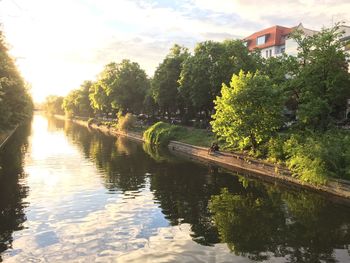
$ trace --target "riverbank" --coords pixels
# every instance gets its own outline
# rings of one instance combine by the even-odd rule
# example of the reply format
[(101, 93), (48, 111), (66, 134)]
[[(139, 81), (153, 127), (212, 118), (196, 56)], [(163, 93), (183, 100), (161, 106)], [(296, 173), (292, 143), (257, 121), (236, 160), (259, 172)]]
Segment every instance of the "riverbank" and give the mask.
[[(208, 148), (204, 147), (195, 146), (176, 141), (171, 141), (167, 147), (172, 151), (193, 158), (218, 165), (226, 168), (246, 175), (260, 178), (266, 181), (273, 182), (277, 181), (287, 185), (301, 187), (328, 195), (332, 197), (337, 197), (350, 204), (350, 181), (342, 180), (329, 179), (326, 185), (315, 185), (303, 182), (293, 177), (288, 169), (280, 165), (270, 163), (252, 158), (241, 154), (224, 152), (208, 153)], [(115, 136), (125, 136), (131, 139), (142, 142), (144, 141), (141, 133), (120, 131), (114, 128), (110, 128), (104, 125), (99, 125), (93, 124), (88, 126), (87, 121), (76, 119), (71, 119), (71, 121), (85, 127), (95, 129), (107, 134)], [(55, 115), (57, 119), (65, 120), (65, 116)]]
[(4, 131), (0, 132), (0, 150), (1, 150), (12, 136), (17, 129), (18, 127), (18, 125), (16, 125), (15, 128), (11, 129), (12, 130)]

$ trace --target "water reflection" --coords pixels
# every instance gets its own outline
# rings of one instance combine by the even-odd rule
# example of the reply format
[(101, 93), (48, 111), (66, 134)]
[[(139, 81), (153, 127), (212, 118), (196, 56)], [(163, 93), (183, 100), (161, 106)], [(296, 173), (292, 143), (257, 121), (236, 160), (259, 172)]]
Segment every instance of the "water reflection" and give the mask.
[[(350, 213), (348, 208), (331, 203), (321, 196), (302, 191), (295, 192), (228, 173), (214, 166), (207, 166), (176, 157), (167, 152), (120, 137), (114, 138), (70, 123), (36, 116), (25, 162), (20, 161), (19, 170), (21, 175), (24, 171), (29, 175), (19, 184), (15, 184), (18, 190), (6, 190), (16, 195), (12, 201), (0, 202), (1, 206), (15, 204), (20, 212), (16, 217), (7, 217), (6, 222), (11, 221), (12, 226), (5, 240), (13, 240), (11, 249), (7, 244), (3, 249), (5, 261), (24, 262), (39, 260), (51, 262), (61, 261), (110, 262), (246, 262), (257, 261), (294, 262), (349, 261), (350, 227)], [(18, 189), (27, 189), (31, 191), (23, 194)], [(0, 229), (0, 236), (6, 235), (6, 230)], [(7, 224), (0, 222), (0, 228)]]
[(348, 249), (350, 242), (350, 217), (349, 209), (343, 209), (326, 201), (322, 197), (303, 192), (299, 193), (281, 192), (273, 186), (256, 185), (254, 191), (250, 191), (244, 194), (233, 193), (224, 188), (219, 195), (212, 196), (210, 206), (214, 221), (217, 226), (221, 242), (225, 242), (233, 253), (237, 255), (246, 256), (251, 259), (257, 261), (269, 260), (272, 256), (277, 257), (285, 257), (287, 262), (336, 262), (334, 249)]
[(24, 209), (27, 205), (22, 200), (28, 195), (28, 187), (18, 182), (26, 176), (23, 170), (23, 159), (28, 145), (27, 138), (30, 132), (30, 128), (29, 124), (24, 126), (20, 127), (11, 139), (0, 153), (0, 230), (0, 263), (2, 260), (1, 253), (12, 246), (12, 236), (13, 232), (23, 229), (23, 224), (26, 220)]

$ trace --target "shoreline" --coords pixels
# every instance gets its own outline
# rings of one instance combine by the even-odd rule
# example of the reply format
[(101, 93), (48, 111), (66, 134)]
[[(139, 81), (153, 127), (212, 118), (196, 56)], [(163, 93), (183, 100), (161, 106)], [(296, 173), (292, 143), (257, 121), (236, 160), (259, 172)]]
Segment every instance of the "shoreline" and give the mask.
[(15, 132), (19, 126), (20, 125), (16, 125), (13, 129), (6, 132), (5, 133), (5, 138), (2, 140), (0, 140), (0, 150), (5, 146), (8, 141), (12, 136)]
[[(329, 178), (327, 184), (318, 186), (303, 182), (292, 176), (290, 171), (284, 167), (256, 159), (236, 153), (220, 152), (208, 154), (208, 148), (191, 145), (176, 141), (170, 141), (168, 147), (170, 151), (189, 157), (220, 166), (232, 171), (241, 173), (247, 176), (264, 180), (262, 181), (275, 182), (279, 182), (286, 185), (302, 188), (327, 195), (333, 198), (342, 199), (345, 203), (350, 204), (350, 181)], [(68, 120), (79, 125), (97, 130), (109, 135), (116, 136), (124, 136), (140, 142), (144, 142), (142, 135), (134, 132), (123, 132), (113, 128), (108, 128), (107, 126), (103, 125), (98, 126), (94, 124), (88, 126), (87, 121), (76, 119), (68, 119), (60, 115), (54, 115), (55, 118), (62, 120)]]

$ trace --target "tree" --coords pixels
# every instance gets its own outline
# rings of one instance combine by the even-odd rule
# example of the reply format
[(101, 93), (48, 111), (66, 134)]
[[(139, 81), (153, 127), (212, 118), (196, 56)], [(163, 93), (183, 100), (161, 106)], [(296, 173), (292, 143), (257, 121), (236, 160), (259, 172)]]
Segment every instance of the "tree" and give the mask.
[(0, 30), (0, 113), (0, 129), (7, 129), (12, 126), (19, 123), (32, 116), (33, 107), (33, 103), (31, 97), (29, 93), (29, 89), (16, 67), (14, 60), (9, 56), (8, 52), (2, 32)]
[(234, 40), (232, 41), (226, 41), (222, 43), (211, 41), (202, 42), (197, 45), (194, 51), (194, 55), (188, 58), (184, 63), (179, 82), (180, 82), (180, 92), (185, 99), (188, 106), (193, 106), (198, 111), (205, 111), (208, 116), (213, 108), (213, 101), (218, 94), (219, 94), (222, 83), (229, 83), (232, 74), (238, 74), (240, 70), (251, 71), (255, 71), (257, 66), (255, 58), (256, 54), (254, 53), (250, 54), (248, 50), (240, 40)]
[(64, 97), (51, 95), (46, 98), (44, 104), (44, 108), (45, 112), (51, 115), (54, 114), (64, 114), (64, 112), (63, 107), (62, 109)]
[(302, 125), (305, 127), (324, 130), (335, 120), (344, 118), (344, 114), (346, 106), (346, 99), (350, 98), (350, 77), (347, 60), (349, 56), (344, 50), (345, 43), (338, 40), (342, 34), (339, 30), (339, 25), (329, 29), (324, 29), (319, 33), (312, 36), (305, 36), (298, 32), (293, 35), (299, 46), (298, 58), (300, 65), (299, 69), (295, 77), (295, 84), (294, 89), (298, 99), (298, 104), (297, 117)]
[(183, 63), (189, 56), (188, 49), (175, 44), (171, 49), (170, 52), (156, 70), (152, 82), (152, 93), (154, 100), (159, 106), (163, 113), (167, 112), (173, 115), (178, 110), (183, 110), (183, 100), (179, 93), (179, 84), (178, 82)]
[(238, 75), (233, 75), (230, 86), (222, 85), (221, 95), (214, 101), (216, 113), (212, 116), (213, 120), (211, 123), (214, 132), (219, 136), (225, 139), (229, 144), (237, 146), (241, 149), (252, 148), (254, 152), (260, 143), (266, 141), (274, 132), (280, 128), (282, 124), (283, 98), (283, 94), (279, 88), (273, 84), (270, 78), (257, 72), (255, 74), (251, 73), (245, 74), (242, 70)]
[(110, 97), (111, 101), (112, 108), (122, 110), (120, 111), (126, 112), (137, 113), (142, 111), (143, 104), (147, 91), (150, 87), (150, 83), (144, 70), (140, 68), (139, 64), (135, 62), (131, 62), (130, 60), (124, 60), (120, 64), (114, 64), (116, 73), (114, 81), (109, 85), (107, 87), (107, 95)]
[(89, 95), (90, 103), (90, 104), (95, 114), (102, 113), (107, 113), (109, 112), (111, 107), (110, 105), (110, 101), (105, 89), (102, 81), (100, 80), (96, 82), (92, 85)]
[(93, 110), (90, 104), (89, 94), (92, 89), (93, 85), (94, 84), (90, 81), (85, 81), (80, 87), (80, 88), (72, 91), (64, 98), (62, 106), (68, 116), (79, 116), (88, 117), (92, 115), (93, 111)]
[(150, 85), (150, 84), (145, 71), (140, 68), (139, 64), (128, 60), (124, 60), (120, 63), (111, 63), (105, 66), (104, 70), (100, 74), (98, 81), (92, 86), (90, 96), (91, 104), (95, 111), (100, 112), (108, 113), (112, 111), (119, 111), (136, 113), (142, 111), (144, 100)]

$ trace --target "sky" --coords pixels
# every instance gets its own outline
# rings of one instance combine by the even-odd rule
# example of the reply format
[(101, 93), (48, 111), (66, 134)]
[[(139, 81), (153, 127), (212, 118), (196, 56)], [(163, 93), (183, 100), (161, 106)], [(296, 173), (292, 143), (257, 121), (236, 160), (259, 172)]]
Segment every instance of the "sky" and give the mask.
[(343, 21), (350, 26), (350, 0), (282, 0), (278, 1), (264, 0), (148, 0), (0, 0), (0, 23), (11, 53), (25, 80), (29, 83), (33, 97), (36, 102), (41, 102), (49, 95), (66, 95), (70, 90), (78, 88), (86, 80), (95, 80), (105, 65), (111, 62), (120, 62), (123, 58), (139, 63), (151, 78), (155, 70), (175, 43), (185, 46), (192, 50), (196, 43), (207, 40), (221, 41), (225, 39), (233, 39), (242, 38), (262, 29), (275, 25), (291, 27), (302, 22), (305, 27), (316, 30), (329, 26), (338, 21)]

